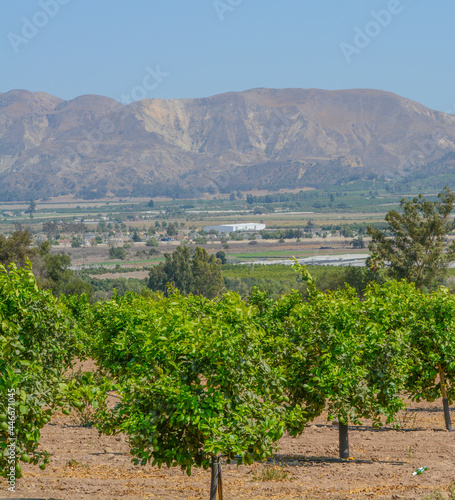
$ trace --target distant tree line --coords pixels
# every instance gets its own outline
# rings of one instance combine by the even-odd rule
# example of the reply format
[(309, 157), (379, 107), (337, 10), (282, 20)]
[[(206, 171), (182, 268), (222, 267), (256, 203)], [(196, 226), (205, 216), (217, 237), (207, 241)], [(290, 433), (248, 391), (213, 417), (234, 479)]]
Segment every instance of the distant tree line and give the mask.
[(248, 204), (264, 203), (293, 202), (301, 200), (308, 200), (317, 197), (321, 196), (319, 192), (313, 190), (307, 191), (302, 190), (297, 193), (273, 193), (261, 196), (255, 196), (247, 193), (246, 200)]

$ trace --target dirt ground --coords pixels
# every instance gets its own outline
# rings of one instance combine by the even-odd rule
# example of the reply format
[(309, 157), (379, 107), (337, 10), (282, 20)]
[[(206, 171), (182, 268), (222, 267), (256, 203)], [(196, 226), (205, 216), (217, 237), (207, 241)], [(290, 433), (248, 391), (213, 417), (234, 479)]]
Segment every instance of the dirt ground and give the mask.
[[(350, 427), (350, 451), (354, 461), (343, 462), (338, 459), (337, 426), (329, 424), (321, 417), (298, 438), (283, 437), (273, 461), (281, 466), (288, 477), (280, 481), (261, 481), (264, 471), (273, 466), (269, 463), (259, 463), (249, 466), (223, 465), (223, 487), (225, 500), (294, 499), (424, 499), (436, 489), (446, 490), (454, 479), (455, 451), (455, 436), (445, 431), (441, 402), (412, 404), (400, 416), (402, 430), (387, 428), (375, 430), (367, 425), (360, 427)], [(52, 453), (51, 462), (45, 472), (29, 465), (23, 466), (23, 477), (18, 483), (15, 493), (8, 492), (6, 482), (0, 482), (0, 498), (101, 499), (105, 500), (136, 499), (186, 500), (209, 499), (210, 471), (197, 470), (189, 477), (178, 469), (132, 466), (125, 436), (99, 436), (96, 429), (80, 427), (72, 415), (57, 414), (42, 432), (42, 446)], [(412, 472), (423, 465), (429, 468), (421, 475), (413, 476)]]

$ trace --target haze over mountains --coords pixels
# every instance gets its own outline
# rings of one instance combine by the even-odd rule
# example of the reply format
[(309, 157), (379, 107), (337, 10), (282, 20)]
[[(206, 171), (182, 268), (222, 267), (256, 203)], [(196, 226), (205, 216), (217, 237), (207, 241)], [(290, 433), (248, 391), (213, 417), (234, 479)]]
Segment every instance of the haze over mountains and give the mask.
[(176, 197), (201, 196), (207, 192), (231, 192), (235, 190), (321, 187), (364, 180), (378, 181), (451, 176), (455, 171), (455, 116), (431, 110), (420, 104), (388, 92), (373, 90), (260, 89), (195, 99), (146, 99), (126, 106), (104, 96), (86, 95), (66, 101), (42, 92), (31, 93), (25, 90), (14, 90), (0, 95), (0, 200), (27, 199), (72, 193), (86, 198), (102, 197), (107, 194), (145, 196), (171, 195)]

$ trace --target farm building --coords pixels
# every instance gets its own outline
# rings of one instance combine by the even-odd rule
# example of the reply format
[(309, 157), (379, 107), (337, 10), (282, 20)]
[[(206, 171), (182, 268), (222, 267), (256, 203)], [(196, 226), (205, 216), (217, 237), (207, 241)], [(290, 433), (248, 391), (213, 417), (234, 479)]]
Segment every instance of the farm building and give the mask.
[(237, 231), (257, 231), (265, 229), (265, 224), (257, 223), (240, 223), (238, 224), (230, 224), (214, 226), (210, 226), (204, 227), (204, 230), (208, 232), (211, 230), (216, 230), (214, 231), (225, 233), (229, 233)]

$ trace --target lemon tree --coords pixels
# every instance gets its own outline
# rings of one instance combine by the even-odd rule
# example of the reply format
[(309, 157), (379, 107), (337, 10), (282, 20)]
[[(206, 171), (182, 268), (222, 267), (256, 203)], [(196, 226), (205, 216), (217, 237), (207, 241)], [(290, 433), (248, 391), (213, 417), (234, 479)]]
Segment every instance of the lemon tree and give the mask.
[[(305, 268), (297, 266), (308, 286), (309, 300), (296, 305), (289, 310), (282, 324), (283, 330), (282, 335), (288, 339), (286, 355), (283, 359), (288, 391), (293, 405), (302, 405), (312, 418), (327, 408), (329, 420), (338, 420), (340, 429), (340, 458), (349, 458), (347, 432), (349, 423), (360, 424), (364, 418), (372, 419), (375, 425), (381, 425), (382, 421), (392, 422), (397, 411), (404, 406), (400, 394), (406, 382), (409, 365), (409, 340), (411, 320), (404, 312), (407, 307), (405, 284), (387, 283), (383, 286), (370, 286), (365, 293), (364, 300), (360, 300), (353, 289), (348, 287), (334, 292), (324, 293), (317, 291), (313, 280)], [(302, 431), (304, 427), (291, 429), (292, 432)], [(390, 301), (389, 295), (393, 295), (394, 299)]]
[(407, 386), (412, 398), (417, 401), (424, 399), (432, 402), (437, 398), (442, 397), (443, 401), (445, 421), (447, 429), (452, 430), (449, 408), (455, 398), (455, 298), (446, 288), (442, 288), (430, 294), (420, 294), (420, 300), (415, 308), (416, 314), (416, 319), (411, 338), (411, 343), (413, 351), (413, 361), (408, 380)]
[(60, 408), (68, 408), (70, 404), (63, 375), (66, 369), (70, 366), (78, 348), (76, 332), (67, 312), (53, 296), (51, 292), (39, 290), (30, 267), (18, 269), (12, 264), (8, 270), (0, 265), (0, 465), (1, 475), (19, 479), (22, 473), (21, 462), (32, 463), (44, 470), (49, 460), (49, 455), (45, 450), (37, 451), (40, 440), (40, 429), (48, 423), (53, 413)]
[(134, 463), (144, 465), (150, 461), (153, 465), (179, 466), (190, 475), (193, 467), (215, 467), (221, 455), (224, 459), (250, 464), (255, 460), (262, 460), (272, 455), (274, 443), (282, 436), (285, 426), (284, 418), (287, 402), (282, 387), (284, 381), (280, 369), (269, 366), (260, 347), (266, 333), (254, 323), (251, 309), (235, 294), (229, 293), (214, 301), (195, 296), (186, 297), (174, 292), (170, 297), (152, 301), (133, 295), (115, 298), (98, 306), (95, 314), (98, 337), (94, 350), (94, 355), (103, 369), (115, 378), (121, 401), (112, 411), (106, 411), (100, 429), (106, 433), (124, 432), (128, 435)]

